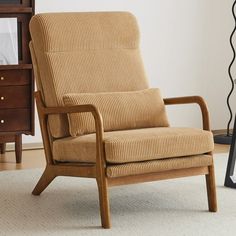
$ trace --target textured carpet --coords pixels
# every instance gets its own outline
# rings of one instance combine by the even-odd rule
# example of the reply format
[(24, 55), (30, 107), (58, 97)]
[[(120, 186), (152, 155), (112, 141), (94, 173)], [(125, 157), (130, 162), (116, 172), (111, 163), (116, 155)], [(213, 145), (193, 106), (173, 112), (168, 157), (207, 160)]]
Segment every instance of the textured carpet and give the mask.
[(41, 174), (42, 170), (5, 171), (0, 173), (0, 235), (27, 235), (55, 235), (59, 236), (76, 235), (87, 235), (91, 236), (96, 235), (127, 235), (131, 236), (136, 235), (162, 235), (166, 236), (171, 235), (202, 235), (206, 236), (211, 235), (236, 235), (236, 190), (223, 187), (225, 168), (228, 154), (217, 154), (215, 158), (217, 181), (217, 189), (219, 210), (218, 213), (209, 213), (207, 210), (207, 199), (205, 185), (205, 180), (204, 176), (156, 182), (118, 187), (114, 187), (109, 190), (110, 196), (112, 223), (112, 230), (105, 230), (100, 228), (100, 220), (98, 204), (98, 197), (97, 188), (94, 180), (68, 177), (59, 177), (46, 189), (41, 196), (37, 197), (30, 194), (33, 188)]

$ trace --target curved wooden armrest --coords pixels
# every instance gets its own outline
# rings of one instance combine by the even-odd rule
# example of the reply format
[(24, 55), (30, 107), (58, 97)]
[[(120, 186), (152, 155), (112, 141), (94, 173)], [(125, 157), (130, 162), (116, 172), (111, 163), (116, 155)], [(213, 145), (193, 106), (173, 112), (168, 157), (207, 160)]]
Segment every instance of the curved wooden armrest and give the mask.
[[(80, 105), (72, 106), (50, 107), (46, 107), (42, 100), (41, 91), (36, 91), (35, 94), (36, 103), (39, 116), (39, 119), (42, 132), (43, 140), (47, 148), (44, 149), (49, 149), (50, 144), (49, 139), (49, 137), (47, 133), (47, 118), (49, 115), (58, 114), (79, 113), (89, 112), (93, 115), (95, 123), (96, 137), (96, 144), (97, 158), (96, 163), (99, 163), (99, 165), (105, 165), (105, 161), (103, 153), (103, 134), (104, 136), (103, 120), (101, 114), (97, 108), (93, 105), (92, 104)], [(46, 152), (46, 156), (50, 156), (47, 160), (50, 162), (48, 163), (53, 163), (52, 153), (47, 151)]]
[(206, 130), (210, 131), (210, 127), (209, 114), (208, 109), (206, 103), (202, 97), (198, 96), (186, 96), (188, 97), (183, 97), (165, 98), (164, 101), (165, 105), (173, 105), (184, 104), (188, 104), (195, 103), (199, 105), (202, 113), (202, 115), (203, 129)]

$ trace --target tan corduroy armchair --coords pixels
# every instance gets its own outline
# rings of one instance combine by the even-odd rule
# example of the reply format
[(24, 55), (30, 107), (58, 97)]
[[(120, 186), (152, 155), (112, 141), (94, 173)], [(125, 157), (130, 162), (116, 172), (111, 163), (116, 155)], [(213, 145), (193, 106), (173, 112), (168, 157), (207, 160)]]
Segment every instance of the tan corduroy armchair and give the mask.
[[(210, 130), (208, 113), (206, 105), (203, 99), (197, 96), (162, 99), (159, 90), (155, 88), (149, 88), (140, 55), (139, 46), (139, 33), (137, 23), (133, 15), (126, 12), (98, 12), (96, 13), (56, 13), (40, 14), (33, 17), (30, 23), (30, 29), (32, 40), (30, 46), (38, 90), (35, 94), (47, 162), (46, 168), (41, 178), (33, 191), (33, 195), (39, 195), (50, 183), (56, 176), (76, 176), (96, 179), (99, 193), (101, 219), (103, 228), (111, 228), (108, 192), (108, 187), (151, 181), (198, 175), (205, 175), (207, 188), (209, 211), (215, 212), (217, 208), (212, 150), (213, 150), (213, 139)], [(165, 105), (187, 104), (194, 103), (199, 105), (202, 113), (203, 129), (187, 128), (174, 128), (169, 126), (165, 110)]]

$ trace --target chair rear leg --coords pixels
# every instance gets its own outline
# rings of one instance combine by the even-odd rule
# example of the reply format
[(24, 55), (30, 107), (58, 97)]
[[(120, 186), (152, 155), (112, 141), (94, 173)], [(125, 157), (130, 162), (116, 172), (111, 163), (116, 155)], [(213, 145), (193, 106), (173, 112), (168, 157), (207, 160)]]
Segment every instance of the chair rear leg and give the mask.
[(57, 175), (53, 172), (52, 168), (50, 168), (47, 166), (43, 174), (39, 180), (37, 184), (32, 192), (33, 195), (40, 195), (52, 181), (56, 176)]
[(100, 211), (102, 227), (107, 229), (111, 228), (110, 215), (110, 210), (108, 194), (108, 186), (106, 178), (102, 178), (100, 179), (96, 178), (97, 182), (99, 194)]
[(214, 165), (208, 167), (209, 171), (209, 172), (206, 176), (206, 184), (207, 188), (208, 202), (209, 211), (212, 212), (217, 212), (217, 202), (216, 191), (215, 180)]

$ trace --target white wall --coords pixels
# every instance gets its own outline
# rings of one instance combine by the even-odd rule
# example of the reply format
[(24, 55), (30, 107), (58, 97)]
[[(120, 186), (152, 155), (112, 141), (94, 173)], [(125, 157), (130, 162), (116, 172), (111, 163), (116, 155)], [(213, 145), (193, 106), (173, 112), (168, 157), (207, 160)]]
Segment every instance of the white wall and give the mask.
[[(45, 12), (70, 11), (129, 11), (136, 15), (140, 26), (141, 36), (141, 46), (143, 58), (146, 70), (151, 86), (161, 88), (164, 97), (182, 96), (191, 95), (201, 95), (207, 100), (211, 115), (212, 129), (222, 129), (226, 128), (227, 120), (229, 116), (226, 107), (226, 98), (230, 85), (229, 79), (227, 73), (227, 68), (232, 57), (232, 54), (228, 40), (234, 24), (231, 12), (231, 6), (233, 1), (211, 0), (121, 0), (49, 0), (36, 0), (36, 13)], [(175, 107), (168, 109), (172, 125), (184, 125), (201, 127), (200, 114), (197, 106), (188, 106), (183, 107)], [(36, 121), (36, 137), (24, 137), (24, 142), (39, 142), (41, 139), (37, 118)], [(236, 90), (231, 100), (233, 110), (236, 111)]]

